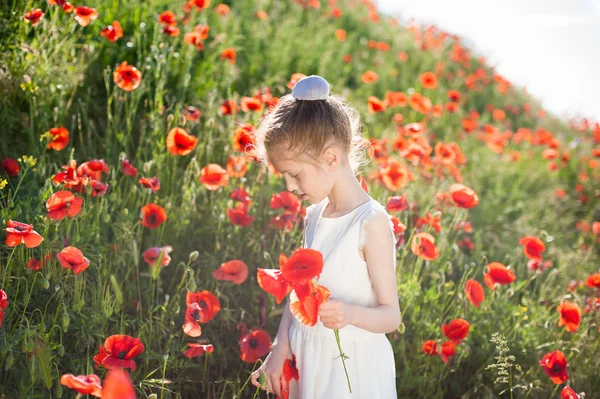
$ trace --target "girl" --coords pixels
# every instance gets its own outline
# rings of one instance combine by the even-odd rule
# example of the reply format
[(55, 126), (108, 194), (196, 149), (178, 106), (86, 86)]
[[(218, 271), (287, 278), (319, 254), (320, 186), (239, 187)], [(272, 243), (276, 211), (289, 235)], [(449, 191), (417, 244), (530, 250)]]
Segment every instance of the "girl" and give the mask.
[[(362, 143), (359, 114), (338, 95), (329, 95), (329, 83), (320, 76), (312, 75), (297, 81), (291, 94), (282, 97), (274, 110), (264, 117), (256, 133), (256, 154), (263, 164), (270, 162), (285, 178), (287, 189), (311, 203), (306, 212), (303, 247), (320, 251), (324, 259), (323, 270), (317, 282), (330, 290), (330, 300), (320, 305), (317, 324), (313, 328), (300, 323), (290, 312), (288, 298), (272, 348), (261, 368), (251, 375), (251, 383), (281, 397), (280, 381), (285, 359), (295, 359), (299, 380), (292, 379), (289, 388), (290, 398), (314, 399), (325, 398), (350, 398), (389, 399), (396, 398), (395, 365), (392, 347), (385, 334), (395, 331), (402, 321), (397, 297), (395, 239), (391, 218), (383, 206), (368, 195), (357, 180), (355, 171), (359, 163), (358, 151)], [(333, 329), (338, 329), (351, 387), (350, 392)], [(266, 383), (262, 387), (257, 379), (263, 371), (266, 376)]]

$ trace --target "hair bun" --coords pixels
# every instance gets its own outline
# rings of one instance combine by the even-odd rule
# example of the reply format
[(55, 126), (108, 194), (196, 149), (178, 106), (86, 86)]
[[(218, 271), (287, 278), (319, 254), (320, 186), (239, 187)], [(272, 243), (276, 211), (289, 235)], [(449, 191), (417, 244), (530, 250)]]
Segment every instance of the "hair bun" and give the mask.
[(329, 94), (329, 84), (323, 77), (316, 75), (310, 75), (299, 80), (294, 86), (292, 92), (293, 97), (299, 100), (323, 100), (328, 98)]

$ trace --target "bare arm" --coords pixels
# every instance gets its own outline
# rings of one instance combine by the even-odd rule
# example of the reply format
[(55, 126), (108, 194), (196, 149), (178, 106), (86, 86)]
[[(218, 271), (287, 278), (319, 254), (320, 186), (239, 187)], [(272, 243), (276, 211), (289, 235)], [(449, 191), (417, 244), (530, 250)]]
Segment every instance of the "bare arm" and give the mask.
[(272, 346), (274, 347), (281, 346), (285, 347), (289, 347), (289, 331), (292, 321), (292, 315), (289, 308), (289, 296), (285, 302), (283, 311), (280, 323), (275, 340), (273, 342)]

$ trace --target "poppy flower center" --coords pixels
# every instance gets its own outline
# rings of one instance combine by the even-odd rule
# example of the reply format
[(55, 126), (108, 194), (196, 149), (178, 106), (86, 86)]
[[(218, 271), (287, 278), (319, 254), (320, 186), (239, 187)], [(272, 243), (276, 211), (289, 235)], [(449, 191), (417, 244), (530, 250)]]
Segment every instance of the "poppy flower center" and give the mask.
[(258, 346), (258, 342), (254, 339), (250, 339), (249, 342), (249, 346), (253, 349), (254, 349)]
[(125, 357), (128, 351), (118, 351), (117, 355), (118, 359), (125, 359)]
[(199, 306), (204, 309), (205, 308), (207, 307), (207, 303), (203, 300), (202, 299), (199, 303)]
[(562, 371), (562, 367), (558, 364), (554, 364), (551, 370), (556, 373)]
[(152, 214), (148, 216), (148, 220), (150, 224), (152, 224), (156, 223), (156, 215), (154, 214)]
[(16, 230), (20, 231), (24, 231), (26, 229), (22, 226), (16, 226)]
[(136, 79), (136, 75), (131, 71), (125, 71), (121, 73), (123, 74), (122, 75), (123, 79), (128, 80), (134, 80)]
[(198, 310), (195, 310), (192, 315), (192, 317), (196, 320), (200, 320), (200, 314)]

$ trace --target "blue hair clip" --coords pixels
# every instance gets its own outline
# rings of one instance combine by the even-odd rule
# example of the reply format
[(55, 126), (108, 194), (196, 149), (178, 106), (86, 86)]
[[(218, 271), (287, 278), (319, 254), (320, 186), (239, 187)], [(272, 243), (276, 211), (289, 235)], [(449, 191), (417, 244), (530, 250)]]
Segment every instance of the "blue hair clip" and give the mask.
[(316, 75), (310, 75), (299, 80), (294, 86), (292, 92), (293, 97), (299, 100), (323, 100), (328, 98), (329, 94), (329, 84), (323, 77)]

